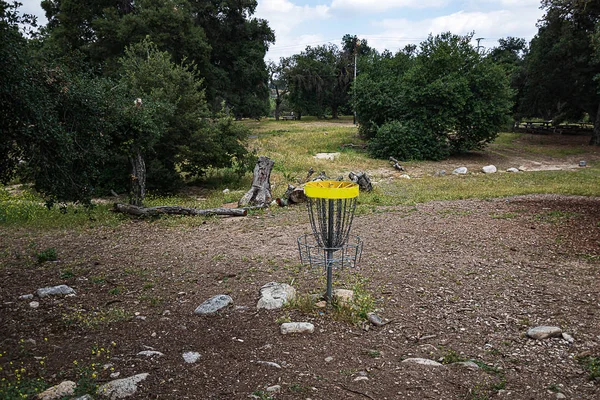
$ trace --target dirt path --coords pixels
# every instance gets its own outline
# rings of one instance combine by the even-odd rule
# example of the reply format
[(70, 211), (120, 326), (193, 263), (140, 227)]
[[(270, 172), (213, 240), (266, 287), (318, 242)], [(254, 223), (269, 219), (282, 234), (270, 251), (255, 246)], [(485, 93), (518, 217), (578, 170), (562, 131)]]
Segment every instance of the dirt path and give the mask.
[[(150, 374), (134, 398), (185, 399), (244, 399), (253, 394), (258, 398), (291, 399), (483, 399), (488, 398), (555, 399), (557, 390), (572, 399), (600, 399), (598, 382), (590, 381), (584, 356), (600, 357), (600, 226), (600, 199), (557, 196), (529, 196), (487, 201), (432, 202), (414, 207), (385, 208), (356, 218), (353, 229), (366, 243), (359, 269), (336, 274), (336, 287), (360, 287), (374, 299), (378, 315), (392, 322), (380, 328), (337, 321), (319, 309), (306, 314), (296, 308), (256, 312), (259, 286), (271, 281), (292, 283), (301, 294), (320, 292), (325, 284), (321, 274), (299, 265), (295, 238), (310, 231), (304, 207), (244, 218), (212, 219), (199, 228), (168, 228), (155, 223), (133, 221), (119, 227), (63, 232), (27, 232), (2, 228), (0, 310), (0, 376), (11, 376), (7, 362), (22, 363), (30, 374), (43, 373), (48, 384), (84, 377), (94, 363), (98, 382), (111, 380), (108, 374), (118, 372), (123, 377), (145, 372)], [(78, 291), (73, 297), (35, 299), (41, 304), (35, 309), (18, 297), (44, 286), (66, 284)], [(215, 317), (199, 317), (192, 313), (201, 302), (218, 293), (232, 296), (235, 306)], [(558, 338), (538, 341), (524, 337), (527, 329), (540, 325), (556, 325), (575, 338), (573, 343)], [(286, 320), (313, 322), (316, 331), (311, 335), (284, 336), (279, 333), (279, 322)], [(32, 258), (32, 248), (42, 249), (55, 246), (59, 261), (39, 264)], [(401, 362), (417, 356), (445, 363), (440, 368)], [(185, 364), (182, 353), (195, 350), (202, 355), (196, 364)], [(149, 358), (136, 354), (151, 347), (165, 356)], [(473, 359), (480, 368), (470, 368), (451, 362)], [(280, 386), (279, 392), (267, 393), (267, 387)], [(91, 349), (111, 349), (96, 356)], [(43, 369), (35, 357), (45, 357)], [(112, 363), (106, 370), (97, 366)], [(259, 361), (277, 363), (280, 368)]]

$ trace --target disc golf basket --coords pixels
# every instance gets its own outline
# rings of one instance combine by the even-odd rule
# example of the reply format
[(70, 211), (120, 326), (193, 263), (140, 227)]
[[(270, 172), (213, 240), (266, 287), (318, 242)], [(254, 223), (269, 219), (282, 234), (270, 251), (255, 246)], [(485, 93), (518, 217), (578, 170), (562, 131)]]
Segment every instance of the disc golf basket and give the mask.
[(308, 182), (303, 189), (308, 199), (308, 207), (309, 217), (313, 233), (298, 237), (298, 244), (301, 262), (309, 265), (313, 268), (324, 268), (327, 278), (326, 301), (330, 304), (332, 297), (332, 268), (355, 267), (360, 258), (362, 251), (362, 242), (358, 236), (350, 237), (350, 231), (354, 215), (359, 189), (358, 185), (354, 183), (335, 181)]

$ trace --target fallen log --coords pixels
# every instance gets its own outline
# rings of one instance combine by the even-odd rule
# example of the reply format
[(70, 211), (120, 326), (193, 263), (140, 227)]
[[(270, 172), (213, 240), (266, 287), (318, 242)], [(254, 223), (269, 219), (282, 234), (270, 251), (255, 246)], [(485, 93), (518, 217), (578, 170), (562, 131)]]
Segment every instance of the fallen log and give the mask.
[(204, 209), (188, 208), (176, 206), (161, 206), (145, 208), (127, 204), (115, 203), (113, 209), (116, 212), (126, 213), (132, 215), (144, 217), (149, 216), (154, 216), (163, 214), (176, 215), (206, 216), (217, 215), (240, 216), (247, 216), (247, 210), (240, 208), (222, 208)]
[(402, 166), (400, 165), (399, 161), (391, 156), (390, 155), (389, 160), (393, 167), (394, 168), (400, 171), (406, 171), (406, 169)]

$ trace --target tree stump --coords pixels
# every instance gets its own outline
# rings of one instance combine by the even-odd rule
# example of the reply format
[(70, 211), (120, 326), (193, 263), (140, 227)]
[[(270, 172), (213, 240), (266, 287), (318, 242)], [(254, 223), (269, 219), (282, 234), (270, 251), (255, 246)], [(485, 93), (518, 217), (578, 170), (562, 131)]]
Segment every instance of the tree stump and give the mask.
[(364, 172), (357, 172), (359, 173), (350, 172), (349, 177), (350, 180), (355, 183), (359, 185), (359, 190), (362, 191), (370, 192), (373, 188), (371, 181), (367, 174)]
[(260, 156), (254, 169), (252, 187), (238, 202), (238, 207), (268, 207), (272, 200), (270, 177), (271, 171), (274, 165), (274, 161), (265, 156)]

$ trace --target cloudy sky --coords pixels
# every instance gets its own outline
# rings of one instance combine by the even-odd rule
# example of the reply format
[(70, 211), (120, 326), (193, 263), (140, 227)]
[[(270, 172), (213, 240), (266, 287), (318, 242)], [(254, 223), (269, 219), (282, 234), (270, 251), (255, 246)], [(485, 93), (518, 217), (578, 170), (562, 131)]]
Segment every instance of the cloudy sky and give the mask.
[[(411, 43), (417, 44), (426, 39), (429, 34), (436, 34), (447, 31), (457, 34), (465, 34), (475, 31), (475, 38), (483, 38), (479, 43), (487, 48), (496, 46), (498, 38), (510, 36), (521, 37), (529, 41), (537, 32), (536, 23), (544, 14), (539, 8), (541, 0), (465, 0), (461, 1), (445, 0), (259, 0), (255, 17), (266, 19), (276, 35), (276, 43), (272, 46), (266, 58), (276, 61), (281, 57), (299, 53), (308, 45), (314, 46), (329, 43), (339, 44), (344, 34), (352, 34), (368, 40), (369, 45), (380, 50), (388, 49), (394, 52)], [(39, 16), (39, 22), (46, 23), (38, 0), (20, 0), (23, 4), (22, 10)]]

